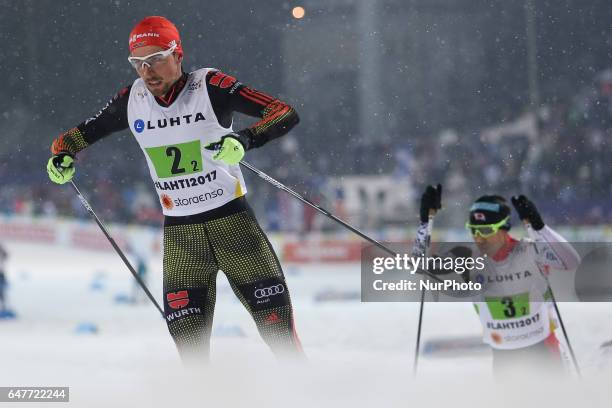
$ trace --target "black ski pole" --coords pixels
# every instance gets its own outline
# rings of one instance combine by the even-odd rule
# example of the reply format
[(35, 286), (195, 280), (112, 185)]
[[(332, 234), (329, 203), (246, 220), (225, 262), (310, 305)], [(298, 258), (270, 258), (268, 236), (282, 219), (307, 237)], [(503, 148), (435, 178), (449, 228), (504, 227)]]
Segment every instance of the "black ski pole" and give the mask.
[(554, 308), (559, 321), (560, 326), (568, 348), (571, 358), (576, 370), (578, 377), (582, 377), (580, 368), (568, 335), (557, 303), (552, 289), (548, 280), (546, 276), (541, 272), (547, 282), (549, 291)]
[(82, 194), (72, 179), (71, 184), (76, 192), (78, 197), (82, 204), (88, 212), (94, 219), (110, 243), (139, 284), (164, 319), (166, 317), (161, 308), (147, 287), (128, 260), (97, 216), (88, 202)]
[[(422, 325), (424, 306), (425, 294), (425, 290), (421, 289), (421, 295), (420, 300), (417, 333), (413, 367), (413, 375), (416, 376), (418, 370), (418, 366), (420, 351), (420, 343), (421, 339)], [(429, 214), (427, 229), (426, 247), (425, 251), (427, 252), (430, 247), (431, 237), (433, 229), (433, 222), (434, 216), (433, 214)]]
[[(359, 230), (331, 213), (325, 209), (315, 204), (311, 201), (276, 180), (243, 160), (240, 164), (274, 186), (288, 193), (303, 203), (313, 208), (319, 212), (343, 226), (367, 241), (371, 242), (379, 248), (393, 256), (399, 255), (394, 251), (393, 251), (375, 239), (367, 235)], [(438, 282), (443, 282), (443, 280), (432, 274), (427, 271), (420, 271)]]
[(417, 376), (419, 358), (420, 352), (420, 345), (422, 326), (422, 321), (424, 308), (425, 292), (422, 288), (421, 291), (421, 295), (420, 300), (418, 321), (416, 342), (414, 355), (413, 372), (413, 376)]
[[(546, 275), (541, 271), (539, 272), (545, 281), (546, 281), (548, 293), (549, 293), (558, 319), (565, 340), (573, 363), (579, 378), (581, 376), (581, 371), (579, 366), (572, 346), (563, 321), (555, 296), (549, 281)], [(529, 235), (531, 235), (532, 227), (529, 223), (525, 225)], [(537, 252), (537, 246), (536, 249)]]

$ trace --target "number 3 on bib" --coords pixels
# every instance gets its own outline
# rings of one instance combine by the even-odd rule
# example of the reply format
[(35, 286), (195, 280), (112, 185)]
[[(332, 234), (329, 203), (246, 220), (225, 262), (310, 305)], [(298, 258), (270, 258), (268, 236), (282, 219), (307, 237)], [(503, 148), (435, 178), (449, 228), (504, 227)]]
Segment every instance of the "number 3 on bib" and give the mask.
[(173, 145), (144, 148), (154, 166), (157, 175), (160, 179), (178, 176), (188, 175), (202, 171), (202, 161), (200, 140), (192, 141)]
[(489, 297), (485, 298), (486, 303), (493, 319), (500, 320), (519, 318), (530, 314), (529, 293), (521, 293), (513, 296), (495, 297)]

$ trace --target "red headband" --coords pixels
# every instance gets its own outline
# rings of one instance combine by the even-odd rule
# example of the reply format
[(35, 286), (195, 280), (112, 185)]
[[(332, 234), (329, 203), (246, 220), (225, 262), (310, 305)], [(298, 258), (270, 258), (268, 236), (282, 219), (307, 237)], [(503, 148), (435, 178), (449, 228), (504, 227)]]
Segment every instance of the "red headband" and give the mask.
[(183, 54), (179, 33), (175, 25), (166, 18), (158, 16), (149, 16), (140, 21), (132, 30), (129, 37), (129, 48), (130, 52), (137, 48), (145, 46), (157, 46), (168, 49), (177, 43), (177, 47), (175, 50), (179, 55)]

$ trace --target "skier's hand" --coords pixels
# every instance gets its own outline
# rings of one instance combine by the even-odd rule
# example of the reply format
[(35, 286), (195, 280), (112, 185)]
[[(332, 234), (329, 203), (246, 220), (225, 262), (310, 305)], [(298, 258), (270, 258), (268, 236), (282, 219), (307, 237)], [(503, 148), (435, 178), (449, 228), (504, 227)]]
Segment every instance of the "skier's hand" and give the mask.
[(242, 136), (234, 132), (229, 134), (225, 135), (217, 142), (211, 143), (205, 146), (205, 149), (210, 150), (217, 150), (217, 153), (213, 157), (214, 160), (220, 160), (229, 165), (233, 165), (239, 163), (245, 155), (245, 148), (244, 143), (240, 140)]
[(512, 203), (516, 210), (520, 218), (523, 222), (530, 223), (534, 230), (538, 231), (544, 227), (544, 223), (534, 203), (530, 201), (527, 197), (523, 195), (513, 196), (511, 199)]
[(47, 171), (50, 179), (55, 183), (60, 184), (64, 184), (70, 181), (73, 177), (76, 170), (74, 166), (74, 157), (68, 153), (60, 152), (49, 159), (47, 166)]
[(423, 223), (427, 223), (429, 220), (429, 214), (435, 215), (437, 210), (441, 209), (441, 203), (442, 187), (440, 183), (435, 187), (428, 185), (421, 198), (420, 209), (420, 221)]

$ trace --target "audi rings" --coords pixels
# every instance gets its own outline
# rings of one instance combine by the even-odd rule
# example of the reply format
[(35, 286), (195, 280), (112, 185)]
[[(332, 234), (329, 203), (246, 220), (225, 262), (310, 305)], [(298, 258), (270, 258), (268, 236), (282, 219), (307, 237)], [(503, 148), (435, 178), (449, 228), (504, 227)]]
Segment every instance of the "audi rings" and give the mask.
[(276, 295), (283, 293), (285, 289), (283, 284), (278, 284), (276, 285), (264, 288), (256, 289), (254, 293), (255, 297), (259, 299)]

